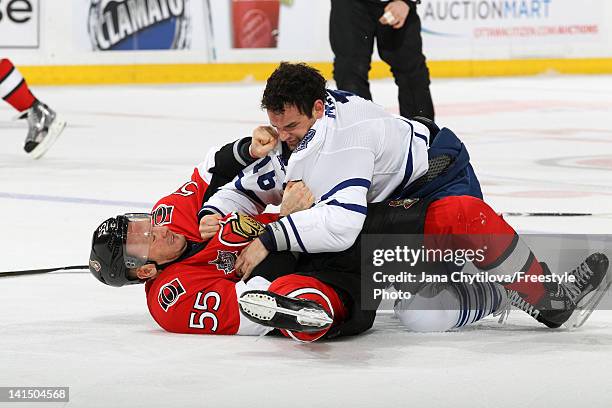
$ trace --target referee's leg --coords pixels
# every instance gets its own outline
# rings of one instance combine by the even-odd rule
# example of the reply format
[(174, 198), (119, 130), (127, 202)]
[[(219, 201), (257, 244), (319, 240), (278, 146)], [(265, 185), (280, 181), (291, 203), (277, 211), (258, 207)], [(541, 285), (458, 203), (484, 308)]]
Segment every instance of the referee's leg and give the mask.
[(372, 99), (369, 86), (368, 75), (370, 68), (376, 25), (376, 21), (366, 1), (360, 0), (332, 0), (330, 18), (330, 44), (334, 54), (333, 73), (338, 89), (349, 91), (367, 99)]
[(421, 24), (415, 7), (411, 7), (409, 14), (403, 27), (399, 29), (394, 29), (389, 26), (379, 26), (376, 36), (378, 50), (381, 57), (391, 68), (392, 73), (398, 86), (398, 95), (400, 110), (400, 115), (409, 118), (413, 116), (424, 116), (434, 121), (434, 109), (429, 86), (430, 82), (429, 71), (426, 64), (426, 59), (422, 51)]

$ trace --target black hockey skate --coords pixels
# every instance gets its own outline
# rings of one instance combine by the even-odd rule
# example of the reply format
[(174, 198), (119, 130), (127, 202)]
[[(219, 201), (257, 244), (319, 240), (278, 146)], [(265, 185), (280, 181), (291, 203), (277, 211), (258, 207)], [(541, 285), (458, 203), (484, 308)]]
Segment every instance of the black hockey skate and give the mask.
[(272, 292), (266, 291), (255, 290), (244, 292), (240, 297), (238, 301), (240, 306), (241, 313), (250, 320), (256, 323), (269, 327), (299, 332), (316, 332), (328, 328), (334, 321), (327, 311), (314, 301), (287, 297)]
[[(584, 324), (604, 295), (612, 282), (608, 282), (599, 288), (606, 276), (609, 265), (609, 261), (605, 254), (595, 253), (589, 256), (579, 265), (571, 271), (570, 275), (575, 277), (575, 282), (562, 282), (556, 285), (556, 289), (546, 294), (544, 298), (535, 306), (528, 303), (515, 291), (508, 291), (508, 299), (512, 305), (524, 311), (549, 328), (557, 328), (564, 324), (570, 328), (577, 328)], [(547, 275), (551, 273), (545, 263), (541, 263)], [(592, 292), (596, 292), (582, 303), (581, 301)]]

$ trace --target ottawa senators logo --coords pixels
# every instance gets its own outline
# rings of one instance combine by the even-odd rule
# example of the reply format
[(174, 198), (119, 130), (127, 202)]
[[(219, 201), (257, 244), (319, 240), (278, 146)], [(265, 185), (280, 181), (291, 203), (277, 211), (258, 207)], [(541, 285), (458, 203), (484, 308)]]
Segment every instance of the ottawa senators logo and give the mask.
[(224, 221), (219, 222), (222, 226), (219, 232), (219, 241), (224, 244), (230, 246), (241, 246), (259, 236), (265, 229), (264, 225), (247, 215), (234, 213)]
[(387, 204), (391, 207), (399, 207), (403, 205), (404, 209), (408, 209), (420, 200), (417, 198), (407, 198), (405, 199), (392, 200)]
[(164, 204), (160, 204), (152, 213), (153, 225), (157, 226), (161, 226), (173, 223), (172, 222), (172, 218), (174, 209), (174, 206), (169, 206)]
[(166, 284), (161, 287), (158, 296), (158, 301), (162, 309), (167, 312), (170, 307), (175, 304), (179, 297), (186, 292), (184, 288), (178, 278), (175, 279)]
[(225, 275), (230, 274), (234, 270), (234, 266), (238, 256), (238, 251), (227, 251), (217, 250), (218, 254), (216, 259), (207, 263), (211, 264), (216, 265), (217, 269), (224, 272)]

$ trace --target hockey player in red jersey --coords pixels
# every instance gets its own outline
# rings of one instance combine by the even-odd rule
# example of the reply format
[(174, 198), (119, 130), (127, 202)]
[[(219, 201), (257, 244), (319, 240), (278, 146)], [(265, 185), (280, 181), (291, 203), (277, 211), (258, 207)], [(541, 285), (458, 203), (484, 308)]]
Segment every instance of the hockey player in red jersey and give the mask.
[[(101, 224), (94, 233), (90, 263), (90, 268), (95, 277), (104, 283), (113, 286), (122, 286), (126, 284), (144, 283), (149, 311), (157, 323), (167, 331), (179, 333), (208, 334), (232, 334), (251, 335), (264, 334), (273, 329), (249, 321), (239, 313), (237, 298), (246, 290), (264, 290), (277, 291), (323, 303), (325, 312), (315, 310), (313, 318), (315, 327), (322, 326), (327, 329), (333, 320), (341, 321), (345, 315), (344, 307), (335, 291), (315, 278), (296, 275), (285, 276), (272, 282), (257, 276), (244, 283), (235, 273), (234, 263), (241, 250), (264, 230), (264, 223), (277, 219), (278, 215), (264, 214), (253, 217), (232, 213), (220, 220), (221, 227), (216, 235), (206, 243), (194, 235), (193, 228), (184, 235), (173, 231), (174, 227), (178, 230), (185, 219), (179, 211), (173, 211), (171, 217), (176, 224), (157, 225), (170, 220), (146, 214), (127, 214), (108, 219)], [(279, 268), (276, 274), (291, 273), (293, 255), (286, 253), (271, 259), (271, 264), (262, 267)], [(306, 334), (288, 335), (305, 340), (313, 340), (325, 334), (326, 330), (317, 330), (313, 335), (306, 329)], [(174, 209), (181, 207), (174, 199)], [(290, 269), (283, 271), (284, 266)]]
[(60, 117), (48, 106), (38, 100), (32, 93), (23, 77), (10, 60), (6, 59), (0, 59), (0, 97), (20, 112), (19, 119), (27, 119), (29, 130), (25, 140), (24, 149), (27, 153), (35, 159), (41, 158), (57, 139), (65, 127), (65, 121)]
[[(313, 311), (311, 329), (292, 337), (311, 341), (323, 336), (334, 320), (341, 321), (345, 315), (344, 307), (337, 293), (330, 287), (314, 278), (291, 275), (296, 259), (288, 252), (272, 258), (260, 268), (267, 268), (266, 278), (258, 276), (244, 283), (235, 274), (234, 263), (241, 250), (264, 230), (264, 224), (278, 219), (278, 214), (263, 214), (252, 217), (233, 213), (219, 219), (221, 227), (209, 240), (202, 240), (197, 219), (197, 214), (207, 194), (253, 158), (245, 156), (249, 143), (244, 139), (209, 154), (206, 161), (195, 168), (191, 178), (174, 192), (158, 201), (150, 214), (127, 214), (107, 219), (94, 231), (90, 261), (90, 271), (99, 281), (112, 286), (122, 286), (127, 284), (144, 283), (149, 311), (157, 323), (167, 331), (180, 333), (257, 335), (269, 332), (272, 328), (253, 323), (240, 314), (237, 299), (246, 290), (278, 290), (315, 301), (323, 300), (324, 308)], [(312, 203), (311, 198), (298, 195), (295, 201), (287, 200), (280, 213), (305, 208)], [(275, 280), (275, 276), (289, 275)]]

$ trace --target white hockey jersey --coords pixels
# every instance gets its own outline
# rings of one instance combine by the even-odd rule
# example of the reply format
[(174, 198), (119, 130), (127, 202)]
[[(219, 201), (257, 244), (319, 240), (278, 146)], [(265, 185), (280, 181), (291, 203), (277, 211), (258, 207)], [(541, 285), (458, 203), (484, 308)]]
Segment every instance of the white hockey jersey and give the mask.
[(315, 196), (316, 202), (312, 208), (292, 214), (269, 226), (273, 234), (277, 250), (288, 250), (306, 252), (334, 252), (344, 250), (353, 244), (362, 228), (367, 212), (367, 204), (399, 196), (404, 188), (428, 171), (428, 146), (429, 132), (423, 124), (389, 114), (381, 107), (357, 96), (340, 91), (328, 90), (324, 116), (316, 122), (292, 153), (287, 163), (283, 161), (280, 142), (269, 155), (246, 168), (233, 182), (226, 185), (202, 207), (224, 215), (234, 210), (253, 215), (263, 211), (267, 204), (280, 205), (284, 185), (290, 181), (303, 181)]

